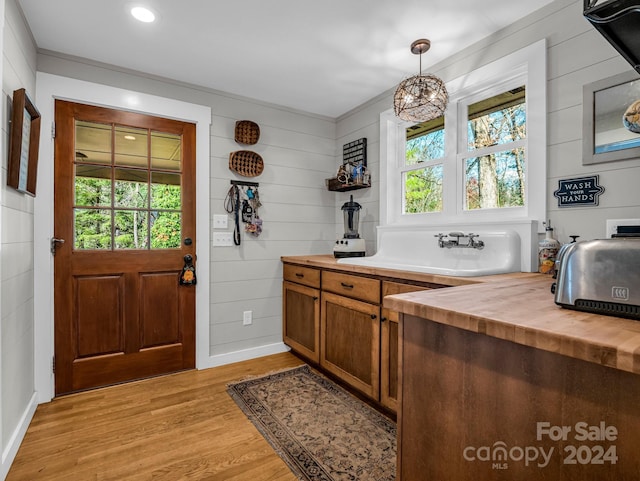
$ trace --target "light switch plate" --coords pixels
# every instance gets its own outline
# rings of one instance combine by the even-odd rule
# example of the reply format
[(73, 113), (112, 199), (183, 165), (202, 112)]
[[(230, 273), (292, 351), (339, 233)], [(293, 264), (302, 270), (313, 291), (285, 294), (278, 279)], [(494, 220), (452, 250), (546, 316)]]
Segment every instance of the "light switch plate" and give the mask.
[(213, 228), (216, 229), (226, 229), (228, 226), (228, 217), (225, 213), (224, 215), (214, 215), (213, 218)]
[(233, 246), (233, 232), (213, 232), (213, 246)]

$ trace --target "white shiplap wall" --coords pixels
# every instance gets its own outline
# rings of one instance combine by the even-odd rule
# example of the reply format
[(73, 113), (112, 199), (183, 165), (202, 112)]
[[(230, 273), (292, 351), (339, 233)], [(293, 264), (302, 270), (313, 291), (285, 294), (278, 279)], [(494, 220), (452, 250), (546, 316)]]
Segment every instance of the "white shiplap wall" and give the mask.
[(1, 344), (0, 353), (0, 403), (2, 434), (2, 476), (6, 473), (21, 437), (20, 431), (24, 429), (33, 408), (34, 380), (34, 367), (33, 266), (33, 198), (6, 187), (9, 113), (7, 102), (15, 89), (25, 88), (32, 99), (35, 95), (36, 48), (14, 0), (0, 2), (4, 12), (2, 85), (2, 177), (0, 183), (1, 206), (0, 285), (1, 300), (0, 335)]
[[(548, 119), (547, 212), (560, 242), (568, 242), (571, 234), (580, 235), (582, 240), (605, 237), (605, 219), (640, 217), (640, 190), (636, 188), (640, 175), (640, 160), (636, 159), (589, 166), (582, 166), (582, 85), (630, 70), (630, 66), (582, 16), (583, 0), (558, 0), (553, 3), (429, 69), (447, 82), (544, 38), (547, 38), (548, 96), (547, 103)], [(372, 166), (379, 166), (379, 113), (391, 109), (393, 92), (389, 91), (339, 118), (337, 128), (339, 144), (350, 139), (366, 136), (370, 145), (369, 156), (373, 159)], [(606, 189), (598, 207), (567, 208), (559, 209), (552, 192), (558, 188), (558, 180), (596, 174), (600, 174), (600, 182)], [(379, 190), (375, 183), (371, 191), (354, 195), (354, 199), (363, 204), (366, 210), (364, 230), (367, 239), (375, 239), (374, 226), (378, 224)], [(379, 171), (374, 171), (374, 182), (379, 176)]]
[[(71, 58), (50, 52), (43, 52), (38, 55), (38, 67), (40, 71), (208, 106), (212, 108), (210, 202), (211, 214), (225, 214), (224, 201), (232, 179), (260, 182), (260, 198), (263, 205), (259, 212), (264, 222), (262, 235), (254, 239), (242, 232), (241, 247), (211, 247), (210, 312), (210, 355), (215, 357), (213, 364), (235, 359), (234, 355), (282, 342), (281, 325), (281, 285), (282, 271), (280, 255), (329, 253), (334, 239), (335, 216), (334, 211), (335, 195), (324, 188), (324, 179), (335, 171), (335, 121), (252, 100), (124, 70), (82, 59)], [(229, 152), (243, 149), (253, 150), (264, 158), (265, 170), (259, 177), (248, 179), (234, 175), (228, 168)], [(244, 119), (259, 123), (261, 134), (259, 142), (252, 146), (239, 145), (234, 140), (235, 121)], [(243, 311), (253, 310), (253, 325), (242, 326)], [(229, 231), (233, 231), (233, 217), (229, 215)]]

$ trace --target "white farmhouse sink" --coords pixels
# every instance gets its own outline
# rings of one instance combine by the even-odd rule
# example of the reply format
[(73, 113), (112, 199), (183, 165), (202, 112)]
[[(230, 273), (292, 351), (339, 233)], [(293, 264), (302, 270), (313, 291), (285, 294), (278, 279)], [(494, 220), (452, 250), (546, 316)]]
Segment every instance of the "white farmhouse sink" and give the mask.
[[(477, 226), (474, 230), (460, 229), (456, 225), (437, 230), (432, 228), (416, 227), (392, 228), (378, 227), (378, 253), (369, 257), (345, 258), (336, 261), (341, 264), (357, 265), (461, 277), (480, 276), (522, 271), (521, 238), (517, 231), (511, 229), (495, 230), (487, 230)], [(437, 234), (442, 233), (446, 235), (454, 231), (471, 232), (480, 236), (476, 238), (485, 244), (483, 249), (457, 247), (439, 248)], [(460, 244), (467, 243), (469, 238), (460, 238)]]

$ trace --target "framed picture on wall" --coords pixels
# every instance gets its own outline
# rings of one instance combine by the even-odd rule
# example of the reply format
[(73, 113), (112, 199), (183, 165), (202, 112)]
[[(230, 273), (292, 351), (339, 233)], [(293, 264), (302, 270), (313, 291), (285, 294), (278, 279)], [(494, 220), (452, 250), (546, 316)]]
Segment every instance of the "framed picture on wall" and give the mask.
[(630, 71), (583, 86), (583, 165), (587, 165), (636, 158), (640, 157), (640, 78), (637, 71)]
[(13, 95), (9, 147), (7, 184), (21, 192), (34, 196), (36, 195), (36, 186), (40, 127), (40, 114), (31, 101), (23, 88), (14, 91)]

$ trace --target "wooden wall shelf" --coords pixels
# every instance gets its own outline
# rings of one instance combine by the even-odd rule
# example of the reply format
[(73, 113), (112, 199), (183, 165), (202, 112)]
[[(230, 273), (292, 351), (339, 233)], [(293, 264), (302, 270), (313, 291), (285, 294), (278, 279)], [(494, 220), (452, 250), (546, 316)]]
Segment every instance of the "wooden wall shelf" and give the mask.
[(355, 190), (372, 187), (370, 184), (344, 184), (340, 182), (337, 178), (326, 179), (327, 189), (331, 191), (345, 192)]

